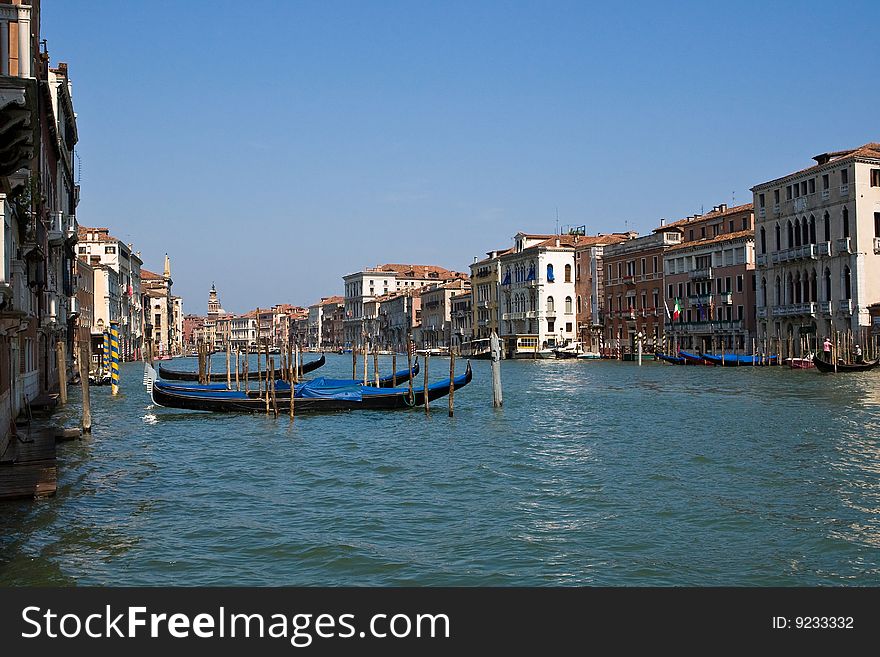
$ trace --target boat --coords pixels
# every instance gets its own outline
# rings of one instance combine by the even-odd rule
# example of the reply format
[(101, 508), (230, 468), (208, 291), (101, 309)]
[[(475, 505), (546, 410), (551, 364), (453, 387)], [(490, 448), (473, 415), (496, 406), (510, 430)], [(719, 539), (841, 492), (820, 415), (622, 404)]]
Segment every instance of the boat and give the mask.
[(430, 348), (426, 349), (419, 349), (414, 353), (421, 355), (426, 355), (434, 357), (439, 357), (448, 356), (448, 349), (444, 348)]
[(573, 359), (577, 358), (579, 354), (583, 353), (581, 343), (577, 341), (572, 341), (560, 347), (558, 347), (553, 350), (554, 354), (557, 359)]
[[(468, 361), (465, 373), (451, 381), (447, 379), (428, 385), (427, 390), (423, 387), (413, 388), (411, 396), (408, 388), (379, 388), (367, 386), (348, 380), (335, 380), (322, 377), (295, 386), (294, 403), (294, 414), (359, 410), (386, 410), (403, 409), (424, 404), (426, 399), (432, 401), (448, 394), (451, 388), (460, 389), (472, 381), (472, 369)], [(266, 400), (256, 391), (213, 391), (203, 390), (181, 391), (155, 378), (155, 371), (150, 374), (151, 380), (150, 391), (153, 403), (162, 407), (201, 411), (266, 413)], [(290, 401), (287, 397), (287, 408), (279, 408), (279, 412), (286, 412)]]
[[(198, 381), (198, 372), (184, 371), (165, 368), (160, 364), (158, 368), (158, 374), (162, 379), (180, 381)], [(320, 358), (302, 365), (302, 372), (307, 373), (315, 370), (321, 367), (326, 363), (326, 359), (323, 353)], [(225, 371), (220, 373), (213, 373), (209, 375), (209, 381), (216, 382), (225, 382), (227, 378)], [(261, 373), (256, 371), (250, 371), (247, 376), (247, 380), (252, 381), (256, 381), (260, 379)], [(232, 379), (236, 375), (232, 373)], [(240, 373), (240, 379), (244, 375)]]
[(777, 363), (777, 356), (773, 355), (768, 356), (752, 355), (722, 354), (722, 355), (701, 354), (702, 358), (709, 364), (720, 366), (751, 366), (774, 365)]
[(679, 350), (679, 356), (684, 359), (686, 365), (711, 365), (704, 358), (702, 355), (696, 355), (689, 352)]
[(108, 371), (103, 371), (98, 370), (89, 374), (89, 384), (92, 386), (99, 386), (110, 385), (112, 380), (111, 373)]
[(810, 369), (815, 368), (813, 360), (813, 354), (808, 354), (807, 356), (801, 357), (793, 357), (787, 358), (783, 361), (788, 364), (791, 369)]
[(461, 349), (462, 355), (466, 355), (469, 359), (486, 360), (491, 359), (491, 342), (489, 338), (480, 338), (462, 344)]
[(541, 359), (547, 359), (554, 358), (556, 354), (554, 349), (550, 348), (547, 348), (536, 351), (535, 357)]
[(667, 354), (660, 352), (656, 352), (655, 357), (663, 362), (664, 362), (676, 365), (685, 365), (687, 362), (685, 358), (681, 356), (676, 356)]
[[(226, 383), (219, 383), (199, 384), (191, 382), (185, 382), (181, 383), (162, 381), (163, 387), (170, 390), (185, 391), (203, 391), (207, 392), (228, 391)], [(394, 387), (394, 383), (400, 385), (408, 382), (410, 378), (414, 378), (420, 370), (417, 358), (411, 370), (403, 369), (392, 375), (379, 378), (379, 388), (389, 388)], [(276, 396), (289, 398), (290, 392), (290, 383), (280, 379), (275, 380)], [(375, 380), (368, 380), (366, 386), (375, 387)], [(362, 384), (362, 380), (346, 380), (353, 384)], [(145, 384), (149, 377), (145, 377)]]
[(577, 355), (577, 360), (601, 360), (602, 357), (600, 353), (592, 352), (584, 352)]
[(877, 367), (880, 362), (880, 358), (870, 361), (866, 361), (862, 363), (845, 363), (839, 360), (836, 366), (834, 364), (824, 360), (817, 355), (813, 355), (813, 362), (819, 371), (825, 373), (849, 373), (869, 371)]

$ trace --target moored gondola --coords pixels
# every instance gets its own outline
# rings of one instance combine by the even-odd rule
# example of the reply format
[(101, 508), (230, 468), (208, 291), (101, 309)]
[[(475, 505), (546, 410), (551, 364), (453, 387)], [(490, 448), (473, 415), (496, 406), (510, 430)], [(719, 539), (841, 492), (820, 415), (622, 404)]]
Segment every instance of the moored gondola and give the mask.
[[(429, 385), (426, 392), (425, 387), (414, 388), (411, 397), (408, 388), (379, 388), (367, 386), (348, 380), (334, 380), (321, 377), (295, 387), (295, 414), (357, 410), (390, 410), (407, 408), (425, 404), (425, 399), (434, 400), (447, 395), (450, 389), (450, 380), (444, 380)], [(255, 391), (200, 390), (184, 391), (178, 386), (170, 386), (155, 379), (150, 387), (153, 402), (159, 406), (189, 410), (220, 412), (241, 412), (264, 413), (266, 409), (266, 400)], [(469, 361), (465, 373), (453, 379), (453, 388), (458, 389), (470, 383), (473, 375)]]
[(835, 368), (834, 364), (824, 360), (815, 354), (813, 361), (816, 367), (820, 372), (827, 373), (852, 373), (869, 371), (877, 367), (880, 363), (880, 359), (876, 359), (862, 363), (843, 363), (839, 361)]
[(713, 365), (733, 367), (738, 366), (754, 366), (773, 365), (777, 364), (777, 356), (773, 355), (768, 356), (725, 354), (720, 355), (702, 354), (702, 358), (708, 363)]
[[(198, 372), (176, 370), (166, 368), (160, 364), (158, 368), (158, 373), (161, 378), (166, 380), (183, 381), (198, 381)], [(321, 367), (326, 363), (326, 359), (323, 353), (320, 358), (302, 365), (302, 373), (308, 373)], [(214, 382), (225, 382), (227, 378), (226, 372), (220, 373), (212, 373), (209, 377), (209, 381)], [(248, 372), (247, 380), (252, 381), (259, 381), (261, 372)]]
[(663, 362), (664, 362), (676, 365), (683, 365), (687, 362), (685, 358), (678, 356), (674, 356), (662, 353), (663, 352), (656, 352), (655, 357)]

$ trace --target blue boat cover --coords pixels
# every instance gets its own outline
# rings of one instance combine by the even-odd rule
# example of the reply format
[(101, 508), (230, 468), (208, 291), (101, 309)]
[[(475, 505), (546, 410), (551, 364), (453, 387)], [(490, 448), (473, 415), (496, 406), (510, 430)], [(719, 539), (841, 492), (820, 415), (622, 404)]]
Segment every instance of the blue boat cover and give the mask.
[(296, 386), (295, 398), (316, 398), (352, 401), (362, 401), (362, 384), (349, 380), (337, 380), (320, 377)]

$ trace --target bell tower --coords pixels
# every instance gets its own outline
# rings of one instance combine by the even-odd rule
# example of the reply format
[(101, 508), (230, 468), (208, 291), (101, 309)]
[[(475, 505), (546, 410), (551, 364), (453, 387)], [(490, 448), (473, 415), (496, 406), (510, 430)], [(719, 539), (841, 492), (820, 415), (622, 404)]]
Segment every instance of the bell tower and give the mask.
[(212, 286), (209, 292), (208, 307), (208, 318), (214, 320), (218, 317), (220, 310), (220, 303), (218, 299), (217, 292), (214, 284), (212, 282)]

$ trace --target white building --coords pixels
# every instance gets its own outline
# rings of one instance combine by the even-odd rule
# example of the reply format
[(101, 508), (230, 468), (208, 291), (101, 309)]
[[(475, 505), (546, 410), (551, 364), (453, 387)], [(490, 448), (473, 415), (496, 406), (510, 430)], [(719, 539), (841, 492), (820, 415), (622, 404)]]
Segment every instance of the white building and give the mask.
[(500, 330), (508, 357), (532, 357), (540, 349), (561, 345), (576, 339), (574, 256), (576, 235), (537, 235), (518, 233), (514, 238), (514, 248), (500, 257)]
[(790, 343), (798, 354), (801, 335), (809, 335), (811, 344), (837, 332), (852, 331), (856, 339), (870, 327), (869, 306), (880, 301), (880, 143), (869, 143), (860, 148), (816, 155), (814, 166), (756, 186), (752, 189), (756, 214), (757, 280), (757, 313), (759, 342), (778, 340), (784, 352)]
[(245, 349), (255, 347), (257, 337), (256, 333), (257, 329), (257, 321), (253, 313), (234, 317), (230, 321), (230, 341), (233, 348), (241, 348)]

